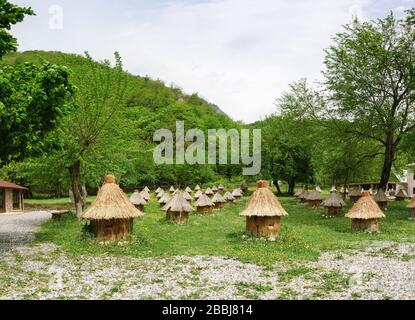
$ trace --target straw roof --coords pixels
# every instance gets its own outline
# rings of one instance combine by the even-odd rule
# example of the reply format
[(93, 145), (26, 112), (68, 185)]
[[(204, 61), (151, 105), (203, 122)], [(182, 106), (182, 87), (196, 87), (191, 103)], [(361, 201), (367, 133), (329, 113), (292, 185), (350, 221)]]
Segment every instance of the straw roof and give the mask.
[(374, 200), (377, 202), (386, 202), (388, 201), (388, 197), (387, 196), (383, 190), (384, 189), (379, 189), (375, 196), (374, 195)]
[(268, 181), (264, 180), (257, 181), (257, 189), (252, 195), (247, 204), (245, 208), (240, 214), (242, 216), (284, 216), (288, 215), (288, 214), (281, 205), (277, 198), (268, 187)]
[(197, 199), (203, 194), (201, 190), (197, 190), (194, 196), (195, 199)]
[(201, 187), (197, 184), (195, 188), (193, 189), (196, 191), (202, 190), (201, 189)]
[(143, 190), (147, 191), (145, 192), (150, 192), (150, 190), (146, 185)]
[(184, 197), (182, 192), (177, 192), (169, 202), (161, 209), (162, 211), (177, 212), (189, 212), (194, 210), (192, 207)]
[(183, 192), (183, 197), (188, 201), (189, 201), (193, 200), (192, 196), (186, 191)]
[(158, 193), (157, 192), (156, 198), (159, 199), (165, 194), (167, 193), (165, 191), (161, 189)]
[(345, 206), (345, 204), (343, 200), (339, 196), (336, 192), (331, 192), (330, 197), (325, 200), (322, 203), (324, 207), (340, 207)]
[(150, 195), (148, 191), (144, 190), (142, 190), (140, 194), (143, 196), (146, 201), (148, 201), (150, 199)]
[(154, 191), (157, 193), (159, 193), (162, 189), (163, 188), (159, 187)]
[(191, 193), (192, 191), (192, 190), (188, 185), (185, 189), (186, 192)]
[(195, 204), (196, 207), (212, 207), (214, 204), (209, 198), (206, 194), (202, 194), (198, 199)]
[(133, 194), (130, 197), (130, 202), (134, 205), (146, 205), (147, 203), (147, 202), (144, 198), (140, 193), (138, 190), (135, 190)]
[(213, 195), (214, 193), (211, 188), (208, 187), (205, 192), (206, 195)]
[(213, 196), (212, 201), (214, 203), (225, 203), (226, 201), (222, 195), (218, 192)]
[(143, 216), (143, 213), (135, 207), (121, 189), (116, 183), (115, 177), (111, 175), (107, 175), (105, 178), (105, 182), (99, 190), (96, 198), (89, 207), (82, 215), (82, 219), (95, 220), (125, 219)]
[(211, 188), (213, 192), (217, 192), (218, 191), (218, 187), (216, 186), (214, 186)]
[(224, 187), (221, 183), (218, 187), (219, 190), (224, 190)]
[(405, 190), (401, 189), (395, 194), (395, 197), (400, 198), (407, 198), (408, 196)]
[(303, 189), (302, 189), (298, 197), (299, 199), (303, 199), (307, 198), (307, 197), (309, 193), (307, 190)]
[(315, 190), (319, 192), (322, 192), (321, 188), (319, 187), (321, 186), (316, 186)]
[(294, 194), (295, 197), (298, 197), (303, 191), (303, 189), (298, 189)]
[(354, 189), (352, 189), (349, 194), (349, 196), (353, 197), (362, 196), (362, 191), (360, 189), (356, 188)]
[(320, 192), (316, 190), (314, 190), (310, 192), (305, 199), (307, 200), (314, 201), (323, 200), (323, 198)]
[(347, 218), (354, 219), (367, 219), (384, 218), (385, 216), (380, 208), (373, 198), (370, 195), (368, 191), (366, 191), (353, 206), (346, 215)]
[(174, 192), (175, 190), (175, 189), (172, 185), (169, 190), (169, 192)]
[(235, 200), (234, 195), (233, 197), (232, 193), (228, 192), (226, 192), (223, 197), (226, 201), (231, 201)]
[(171, 200), (171, 198), (169, 194), (168, 193), (164, 193), (163, 195), (158, 201), (159, 204), (165, 204)]
[[(333, 185), (330, 190), (330, 192), (337, 192), (337, 190), (335, 186), (336, 185)], [(320, 191), (321, 193), (321, 190)]]
[(411, 202), (405, 207), (413, 209), (415, 208), (415, 196), (413, 198), (412, 196)]
[(242, 195), (242, 193), (240, 189), (239, 188), (234, 190), (233, 189), (232, 195), (235, 197), (241, 197)]

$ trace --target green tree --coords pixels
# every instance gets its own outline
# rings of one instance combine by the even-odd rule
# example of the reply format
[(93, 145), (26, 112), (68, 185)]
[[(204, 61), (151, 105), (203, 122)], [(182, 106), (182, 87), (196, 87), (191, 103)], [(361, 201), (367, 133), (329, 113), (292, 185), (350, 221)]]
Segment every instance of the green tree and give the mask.
[(322, 116), (336, 120), (352, 122), (353, 126), (347, 126), (346, 132), (354, 136), (375, 141), (382, 148), (384, 159), (380, 179), (380, 184), (384, 189), (389, 180), (392, 167), (400, 147), (403, 138), (415, 128), (415, 55), (413, 14), (413, 10), (406, 20), (396, 20), (392, 13), (384, 19), (373, 22), (361, 22), (356, 19), (350, 24), (346, 25), (344, 31), (336, 35), (334, 39), (335, 44), (326, 50), (325, 66), (325, 86), (329, 92), (328, 101), (320, 111)]
[(25, 15), (36, 15), (31, 8), (21, 7), (11, 3), (6, 0), (0, 0), (0, 59), (7, 53), (17, 51), (17, 39), (12, 36), (8, 31), (10, 30), (12, 26), (24, 20)]

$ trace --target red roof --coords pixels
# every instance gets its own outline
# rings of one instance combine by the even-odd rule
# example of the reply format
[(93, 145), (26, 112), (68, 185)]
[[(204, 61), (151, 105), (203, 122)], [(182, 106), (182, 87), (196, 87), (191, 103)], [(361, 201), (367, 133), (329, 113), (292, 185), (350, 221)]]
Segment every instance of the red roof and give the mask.
[(23, 187), (13, 183), (0, 180), (0, 188), (13, 189), (23, 190), (27, 190), (27, 188)]

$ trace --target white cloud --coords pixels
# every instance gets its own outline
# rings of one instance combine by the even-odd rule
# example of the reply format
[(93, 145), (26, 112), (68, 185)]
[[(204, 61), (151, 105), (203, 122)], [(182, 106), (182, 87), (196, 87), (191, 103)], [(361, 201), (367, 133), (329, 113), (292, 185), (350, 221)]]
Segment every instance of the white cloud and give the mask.
[[(319, 79), (324, 56), (323, 51), (330, 43), (331, 36), (341, 29), (341, 25), (347, 23), (353, 14), (365, 18), (370, 17), (370, 8), (376, 5), (367, 0), (346, 0), (342, 1), (324, 0), (307, 1), (269, 0), (166, 1), (161, 2), (125, 1), (122, 6), (116, 1), (88, 1), (72, 0), (48, 1), (33, 6), (40, 16), (31, 18), (15, 29), (23, 50), (34, 49), (58, 50), (82, 53), (85, 49), (98, 58), (108, 58), (114, 50), (120, 51), (130, 72), (149, 75), (180, 86), (188, 93), (196, 92), (217, 105), (234, 118), (248, 122), (256, 120), (274, 111), (274, 100), (287, 88), (289, 83), (303, 77), (313, 80)], [(64, 29), (59, 31), (48, 29), (48, 6), (54, 4), (62, 5), (64, 12)], [(21, 0), (16, 2), (28, 5), (29, 1)]]

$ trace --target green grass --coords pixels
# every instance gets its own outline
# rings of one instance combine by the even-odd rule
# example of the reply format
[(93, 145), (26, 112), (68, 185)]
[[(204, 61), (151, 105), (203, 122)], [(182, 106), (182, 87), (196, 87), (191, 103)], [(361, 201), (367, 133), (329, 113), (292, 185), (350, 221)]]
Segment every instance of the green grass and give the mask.
[(224, 256), (238, 259), (243, 262), (250, 262), (265, 266), (271, 266), (277, 261), (316, 260), (321, 251), (357, 248), (367, 245), (367, 241), (376, 240), (407, 241), (415, 241), (415, 222), (407, 220), (408, 212), (404, 202), (390, 203), (389, 209), (386, 213), (387, 218), (381, 222), (381, 232), (376, 234), (364, 233), (351, 233), (351, 220), (344, 218), (344, 214), (347, 209), (338, 218), (326, 219), (321, 217), (323, 209), (311, 209), (306, 205), (300, 204), (293, 198), (281, 196), (280, 200), (290, 216), (282, 218), (281, 236), (275, 241), (266, 241), (249, 237), (244, 234), (245, 226), (245, 219), (238, 214), (244, 206), (247, 198), (235, 204), (227, 204), (224, 209), (210, 216), (203, 216), (191, 212), (188, 225), (178, 225), (165, 221), (165, 215), (154, 200), (154, 194), (153, 199), (147, 207), (144, 218), (135, 220), (134, 227), (134, 233), (129, 244), (123, 245), (114, 244), (106, 245), (97, 244), (83, 232), (81, 223), (71, 216), (57, 221), (50, 220), (43, 224), (36, 236), (36, 242), (52, 242), (62, 246), (67, 253), (75, 256), (83, 254), (92, 255), (106, 254), (125, 255), (140, 257), (157, 257), (207, 255)]

